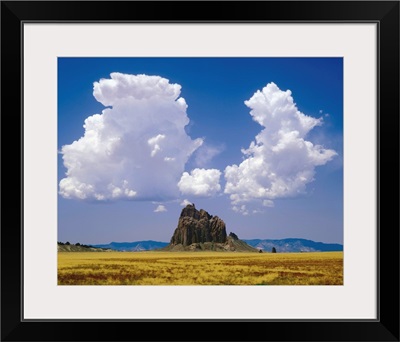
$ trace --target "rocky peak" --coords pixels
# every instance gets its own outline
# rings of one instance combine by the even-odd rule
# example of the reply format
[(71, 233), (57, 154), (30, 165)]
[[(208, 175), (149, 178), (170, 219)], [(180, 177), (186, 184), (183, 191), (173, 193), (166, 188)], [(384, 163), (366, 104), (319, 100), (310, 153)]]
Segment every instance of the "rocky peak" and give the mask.
[(201, 243), (210, 242), (223, 243), (227, 241), (226, 227), (224, 221), (217, 216), (213, 216), (203, 209), (197, 210), (194, 204), (190, 204), (183, 208), (177, 226), (171, 239), (171, 244), (181, 244), (184, 246), (188, 246), (194, 243)]
[(198, 210), (196, 209), (194, 204), (189, 204), (184, 208), (182, 209), (181, 213), (180, 218), (187, 217), (189, 217), (197, 220), (204, 219), (210, 220), (213, 216), (203, 209)]
[(234, 240), (239, 240), (238, 236), (234, 233), (232, 232), (230, 232), (229, 236)]
[(199, 219), (199, 211), (196, 209), (194, 204), (189, 204), (184, 208), (182, 210), (180, 216), (180, 218), (187, 217), (196, 218), (194, 219)]

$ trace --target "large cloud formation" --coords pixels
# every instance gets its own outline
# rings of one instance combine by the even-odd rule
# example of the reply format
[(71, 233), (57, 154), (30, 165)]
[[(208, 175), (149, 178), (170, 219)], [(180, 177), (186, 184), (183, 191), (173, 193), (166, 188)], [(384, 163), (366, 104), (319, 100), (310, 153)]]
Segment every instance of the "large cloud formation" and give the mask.
[(280, 198), (293, 197), (305, 192), (306, 185), (314, 180), (316, 166), (324, 165), (334, 157), (337, 153), (331, 149), (327, 149), (306, 140), (306, 136), (313, 128), (322, 124), (322, 118), (314, 118), (301, 113), (294, 102), (290, 90), (281, 91), (275, 83), (269, 83), (261, 91), (257, 91), (249, 100), (245, 101), (245, 105), (251, 109), (250, 113), (254, 121), (260, 124), (263, 128), (251, 143), (248, 149), (241, 150), (245, 158), (239, 165), (227, 166), (225, 170), (226, 185), (224, 192), (229, 194), (234, 210), (245, 214), (249, 212), (245, 204), (258, 201), (264, 206), (273, 206), (272, 200)]
[(180, 97), (181, 85), (172, 84), (166, 79), (158, 76), (134, 75), (112, 73), (110, 79), (103, 79), (94, 83), (93, 94), (97, 101), (110, 108), (104, 109), (101, 114), (94, 114), (86, 119), (84, 125), (85, 131), (83, 137), (69, 145), (64, 145), (61, 151), (64, 164), (67, 169), (66, 177), (61, 180), (59, 192), (63, 197), (87, 200), (113, 200), (120, 199), (143, 200), (162, 200), (179, 197), (178, 183), (183, 173), (185, 164), (194, 151), (204, 143), (202, 139), (192, 140), (184, 130), (189, 121), (186, 111), (187, 105), (184, 99)]
[(182, 194), (187, 195), (191, 195), (203, 197), (209, 197), (214, 195), (220, 191), (221, 187), (219, 183), (221, 172), (216, 169), (201, 169), (197, 168), (188, 173), (189, 172), (184, 172), (178, 184), (178, 186)]

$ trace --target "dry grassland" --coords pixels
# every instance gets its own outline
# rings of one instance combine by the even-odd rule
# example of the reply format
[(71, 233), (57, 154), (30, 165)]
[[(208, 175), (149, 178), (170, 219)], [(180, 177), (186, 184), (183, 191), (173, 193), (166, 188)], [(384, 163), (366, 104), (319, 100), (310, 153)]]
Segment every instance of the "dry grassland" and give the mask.
[(58, 285), (64, 285), (343, 285), (343, 252), (291, 253), (234, 253), (212, 252), (157, 252), (102, 252), (96, 253), (62, 252), (58, 253)]

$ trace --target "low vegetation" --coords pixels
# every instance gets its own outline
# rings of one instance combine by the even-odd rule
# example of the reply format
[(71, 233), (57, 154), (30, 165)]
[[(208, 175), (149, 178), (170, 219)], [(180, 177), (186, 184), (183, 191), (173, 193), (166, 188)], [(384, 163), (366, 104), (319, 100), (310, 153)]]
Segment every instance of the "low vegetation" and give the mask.
[(60, 242), (57, 243), (57, 248), (58, 252), (102, 252), (106, 251), (109, 252), (113, 250), (105, 248), (100, 248), (87, 245), (78, 243), (72, 244), (71, 243), (67, 241), (66, 243)]
[(64, 285), (343, 285), (343, 252), (289, 253), (253, 253), (195, 252), (163, 252), (147, 251), (145, 252), (112, 252), (86, 253), (82, 252), (58, 253), (58, 285)]

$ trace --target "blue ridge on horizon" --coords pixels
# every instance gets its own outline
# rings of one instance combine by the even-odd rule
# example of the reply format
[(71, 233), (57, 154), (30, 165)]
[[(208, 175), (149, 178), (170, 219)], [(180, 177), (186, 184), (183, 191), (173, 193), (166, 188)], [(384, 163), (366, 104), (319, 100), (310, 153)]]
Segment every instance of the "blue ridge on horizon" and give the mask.
[[(328, 243), (299, 238), (287, 238), (283, 239), (240, 239), (251, 246), (262, 250), (269, 251), (273, 247), (279, 252), (303, 252), (326, 251), (343, 251), (343, 244), (335, 243)], [(90, 244), (90, 246), (102, 248), (108, 248), (121, 251), (150, 250), (161, 248), (167, 246), (169, 242), (156, 241), (152, 240), (142, 240), (144, 241), (124, 242), (112, 242), (108, 244)]]

